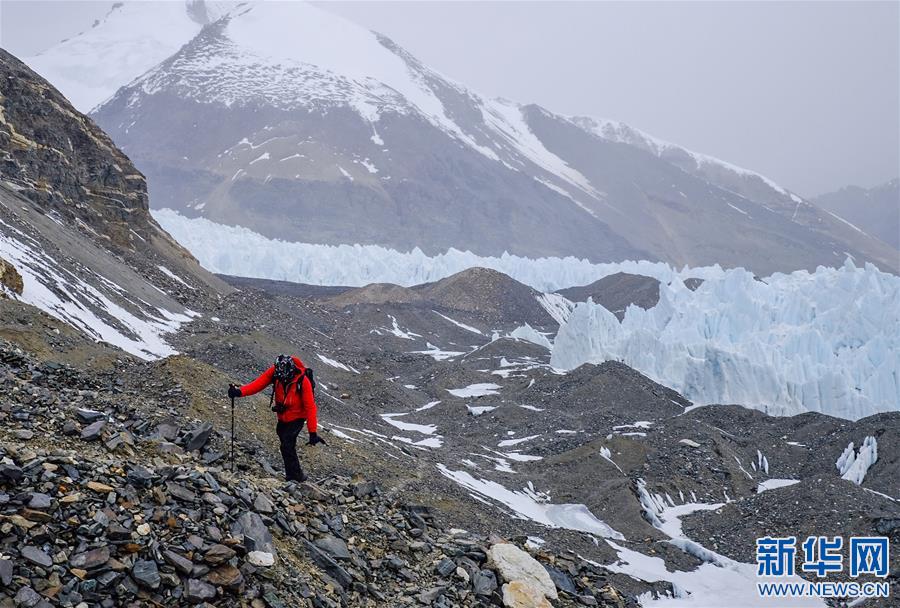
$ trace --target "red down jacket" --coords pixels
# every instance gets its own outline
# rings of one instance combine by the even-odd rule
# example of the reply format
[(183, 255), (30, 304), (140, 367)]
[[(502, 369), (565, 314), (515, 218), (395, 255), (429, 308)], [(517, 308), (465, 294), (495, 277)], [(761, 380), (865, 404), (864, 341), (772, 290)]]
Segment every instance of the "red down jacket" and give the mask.
[[(305, 417), (308, 432), (313, 433), (317, 431), (317, 409), (310, 381), (304, 374), (306, 368), (301, 360), (294, 355), (293, 359), (299, 371), (288, 386), (286, 391), (280, 382), (275, 384), (275, 403), (286, 405), (286, 410), (278, 415), (278, 421), (283, 422), (291, 422)], [(260, 392), (273, 383), (274, 375), (274, 365), (250, 383), (240, 387), (241, 395), (246, 397)], [(296, 389), (298, 378), (303, 382), (299, 390)]]

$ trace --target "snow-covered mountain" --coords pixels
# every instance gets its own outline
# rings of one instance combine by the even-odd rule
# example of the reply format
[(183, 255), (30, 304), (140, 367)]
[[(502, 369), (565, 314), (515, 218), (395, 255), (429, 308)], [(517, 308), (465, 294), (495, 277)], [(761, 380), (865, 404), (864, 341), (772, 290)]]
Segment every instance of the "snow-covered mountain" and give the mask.
[(53, 83), (79, 111), (86, 113), (110, 97), (122, 86), (173, 54), (184, 44), (199, 33), (203, 26), (223, 16), (239, 2), (186, 0), (171, 2), (112, 2), (107, 15), (95, 22), (89, 30), (62, 41), (42, 53), (23, 59), (30, 67)]
[[(31, 61), (49, 78), (76, 96), (82, 83), (67, 79), (90, 70), (72, 70), (65, 57), (77, 56), (78, 66), (117, 64), (116, 69), (94, 68), (103, 78), (103, 95), (108, 94), (116, 78), (125, 86), (92, 115), (148, 176), (153, 205), (252, 229), (270, 238), (330, 244), (374, 244), (405, 250), (418, 246), (432, 255), (453, 247), (486, 256), (509, 252), (530, 257), (575, 255), (597, 261), (656, 259), (678, 264), (745, 266), (763, 274), (778, 270), (841, 264), (847, 253), (894, 270), (897, 262), (886, 247), (757, 174), (661, 141), (617, 122), (560, 116), (538, 106), (488, 99), (428, 68), (393, 42), (319, 8), (296, 1), (235, 4), (169, 3), (158, 13), (126, 4), (92, 29)], [(140, 44), (157, 50), (146, 58), (175, 53), (142, 74), (146, 64), (132, 61)], [(113, 38), (123, 57), (111, 63), (105, 55)]]

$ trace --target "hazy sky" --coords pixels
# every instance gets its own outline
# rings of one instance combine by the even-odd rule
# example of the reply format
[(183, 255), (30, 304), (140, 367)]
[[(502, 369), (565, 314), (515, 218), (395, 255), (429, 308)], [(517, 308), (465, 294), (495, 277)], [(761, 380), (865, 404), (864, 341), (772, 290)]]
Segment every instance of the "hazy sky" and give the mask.
[[(848, 184), (871, 186), (899, 175), (900, 151), (900, 2), (372, 2), (318, 3), (326, 8), (392, 38), (434, 69), (486, 95), (537, 103), (562, 114), (582, 114), (621, 120), (661, 138), (763, 173), (807, 197)], [(0, 0), (0, 45), (20, 56), (32, 54), (87, 27), (110, 6), (110, 2)]]

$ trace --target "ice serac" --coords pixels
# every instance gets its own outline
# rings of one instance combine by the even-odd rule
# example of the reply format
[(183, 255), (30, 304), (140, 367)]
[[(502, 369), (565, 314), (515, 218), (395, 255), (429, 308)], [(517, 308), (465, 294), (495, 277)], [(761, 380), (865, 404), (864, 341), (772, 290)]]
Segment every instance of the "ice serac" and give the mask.
[(850, 442), (848, 446), (842, 453), (836, 464), (842, 479), (850, 481), (858, 485), (861, 485), (869, 468), (878, 460), (878, 453), (877, 440), (871, 436), (867, 436), (864, 440), (858, 451), (854, 451), (854, 443)]
[(242, 3), (185, 40), (177, 51), (147, 70), (121, 82), (122, 88), (91, 114), (147, 174), (154, 206), (251, 229), (267, 238), (335, 245), (355, 243), (405, 250), (420, 246), (429, 256), (453, 248), (493, 257), (506, 251), (527, 257), (576, 256), (597, 262), (636, 259), (664, 260), (674, 264), (745, 266), (760, 274), (841, 263), (845, 252), (894, 270), (896, 261), (880, 242), (854, 230), (758, 174), (671, 145), (663, 150), (648, 137), (631, 137), (567, 117), (537, 106), (487, 98), (429, 68), (391, 40), (340, 18), (320, 6), (284, 1)]
[(631, 305), (621, 323), (604, 307), (590, 303), (579, 303), (554, 340), (551, 363), (557, 368), (572, 369), (584, 363), (620, 360), (699, 404), (734, 403), (784, 415), (813, 410), (853, 420), (878, 412), (900, 409), (900, 360), (896, 355), (900, 346), (900, 278), (869, 266), (858, 268), (849, 261), (842, 268), (779, 274), (760, 280), (743, 269), (729, 270), (716, 277), (709, 276), (695, 292), (687, 288), (680, 277), (660, 287), (660, 303), (647, 311)]

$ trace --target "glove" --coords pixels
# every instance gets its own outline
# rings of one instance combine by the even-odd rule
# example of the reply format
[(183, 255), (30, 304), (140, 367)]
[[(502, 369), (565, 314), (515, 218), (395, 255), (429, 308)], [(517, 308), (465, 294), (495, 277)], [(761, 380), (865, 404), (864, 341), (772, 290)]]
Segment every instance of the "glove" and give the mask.
[(233, 384), (230, 384), (228, 390), (228, 397), (234, 399), (232, 398), (237, 398), (242, 397), (242, 394), (240, 388)]
[(327, 444), (324, 439), (320, 438), (316, 432), (309, 432), (309, 440), (307, 444), (308, 445), (312, 446), (320, 443), (324, 445), (328, 445)]

